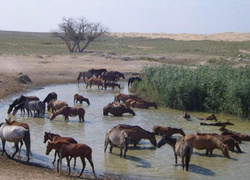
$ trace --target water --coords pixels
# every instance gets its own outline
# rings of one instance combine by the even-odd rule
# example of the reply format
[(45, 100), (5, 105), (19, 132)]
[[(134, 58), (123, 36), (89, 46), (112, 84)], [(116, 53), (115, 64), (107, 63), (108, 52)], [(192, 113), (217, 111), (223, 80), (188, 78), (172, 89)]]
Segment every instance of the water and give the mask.
[[(250, 145), (247, 141), (239, 145), (244, 152), (243, 154), (230, 152), (231, 159), (225, 158), (219, 150), (214, 150), (214, 156), (205, 156), (203, 151), (194, 150), (194, 153), (191, 159), (189, 172), (183, 171), (181, 165), (181, 160), (179, 157), (177, 167), (175, 163), (173, 150), (168, 144), (155, 150), (148, 140), (141, 140), (137, 148), (129, 148), (126, 159), (119, 157), (120, 149), (114, 148), (112, 154), (109, 153), (109, 146), (106, 153), (104, 153), (104, 139), (106, 130), (107, 130), (120, 123), (132, 125), (138, 125), (147, 130), (151, 131), (154, 125), (168, 126), (182, 128), (186, 134), (201, 132), (214, 132), (219, 133), (218, 127), (208, 126), (200, 126), (197, 117), (206, 117), (211, 114), (191, 112), (191, 120), (186, 120), (180, 117), (182, 112), (165, 108), (153, 109), (134, 109), (136, 116), (125, 115), (122, 117), (103, 116), (102, 111), (103, 107), (114, 100), (114, 94), (120, 92), (129, 94), (126, 83), (123, 81), (121, 90), (114, 89), (100, 90), (95, 86), (90, 89), (86, 89), (84, 84), (79, 85), (75, 84), (48, 86), (41, 89), (25, 93), (24, 95), (37, 95), (42, 101), (47, 95), (47, 94), (54, 91), (58, 94), (58, 100), (64, 100), (71, 106), (82, 106), (86, 111), (84, 123), (79, 123), (78, 117), (70, 117), (69, 122), (65, 122), (63, 116), (58, 116), (52, 121), (48, 120), (52, 113), (47, 112), (43, 118), (31, 117), (27, 117), (27, 115), (21, 115), (19, 111), (15, 116), (7, 115), (8, 104), (10, 104), (21, 94), (17, 94), (5, 100), (0, 103), (0, 122), (4, 122), (4, 119), (10, 117), (14, 120), (24, 122), (29, 124), (31, 131), (31, 137), (33, 158), (29, 161), (44, 165), (51, 168), (56, 168), (51, 163), (54, 157), (54, 152), (50, 152), (49, 156), (45, 155), (46, 146), (43, 142), (44, 131), (60, 134), (62, 136), (69, 136), (73, 137), (80, 143), (88, 144), (93, 149), (93, 160), (97, 175), (110, 174), (124, 175), (141, 179), (199, 179), (203, 178), (210, 179), (216, 178), (229, 179), (247, 179), (250, 162)], [(228, 126), (229, 129), (243, 133), (249, 134), (250, 126), (249, 122), (241, 120), (236, 117), (230, 117), (222, 115), (217, 115), (218, 120), (224, 121), (229, 118), (236, 126)], [(81, 105), (74, 104), (73, 97), (75, 93), (81, 94), (89, 99), (91, 103), (89, 107), (85, 102)], [(88, 161), (84, 173), (92, 176), (92, 171)], [(82, 165), (78, 158), (76, 171), (80, 172)], [(8, 152), (12, 150), (13, 143), (7, 143), (6, 147)], [(25, 147), (20, 154), (23, 160), (26, 160), (25, 153)], [(66, 164), (64, 159), (63, 169), (66, 171)], [(161, 136), (157, 136), (158, 142)]]

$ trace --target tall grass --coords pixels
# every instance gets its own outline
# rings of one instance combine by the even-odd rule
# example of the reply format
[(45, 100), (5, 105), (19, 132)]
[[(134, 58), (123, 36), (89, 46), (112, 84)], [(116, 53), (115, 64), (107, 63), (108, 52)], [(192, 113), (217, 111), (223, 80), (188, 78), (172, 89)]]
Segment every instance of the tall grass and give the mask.
[(143, 72), (144, 76), (142, 81), (135, 86), (135, 92), (145, 97), (151, 97), (151, 99), (157, 102), (161, 105), (172, 108), (183, 110), (189, 110), (211, 112), (219, 113), (219, 112), (241, 116), (250, 120), (250, 66), (243, 68), (235, 68), (228, 66), (199, 66), (194, 68), (164, 65), (160, 67), (144, 67)]

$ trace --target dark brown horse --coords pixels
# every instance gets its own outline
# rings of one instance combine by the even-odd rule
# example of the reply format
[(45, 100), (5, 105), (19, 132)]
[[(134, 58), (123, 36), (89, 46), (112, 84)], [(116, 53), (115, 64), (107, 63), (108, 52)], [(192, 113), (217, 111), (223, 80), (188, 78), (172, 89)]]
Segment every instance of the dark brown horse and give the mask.
[(120, 124), (114, 127), (114, 128), (126, 131), (130, 139), (130, 143), (133, 143), (135, 148), (136, 146), (141, 139), (148, 139), (154, 147), (155, 146), (157, 145), (156, 137), (155, 139), (155, 134), (144, 129), (139, 126), (133, 126), (125, 124)]
[(114, 91), (115, 86), (116, 87), (120, 89), (121, 89), (120, 85), (116, 83), (110, 82), (105, 82), (104, 84), (104, 88), (107, 89), (107, 87), (111, 87)]
[[(92, 150), (88, 145), (84, 144), (76, 144), (70, 143), (66, 141), (53, 141), (48, 143), (46, 151), (46, 155), (50, 155), (49, 154), (53, 148), (54, 149), (59, 152), (60, 152), (60, 159), (58, 159), (57, 164), (57, 169), (59, 172), (59, 161), (60, 163), (62, 159), (66, 157), (69, 170), (68, 175), (69, 176), (71, 172), (70, 163), (70, 157), (80, 157), (82, 162), (82, 168), (81, 172), (79, 176), (81, 176), (82, 175), (86, 165), (85, 158), (87, 158), (92, 168), (93, 173), (96, 178), (94, 167), (94, 165), (92, 161)], [(61, 162), (60, 164), (60, 170), (61, 168)]]
[(183, 130), (181, 129), (183, 128), (177, 128), (167, 127), (159, 126), (155, 125), (154, 127), (153, 125), (153, 129), (152, 127), (154, 133), (156, 134), (154, 135), (162, 135), (160, 136), (164, 135), (171, 136), (174, 134), (177, 134), (178, 133), (182, 135), (183, 136), (185, 136), (185, 134)]
[(131, 99), (138, 99), (138, 97), (134, 95), (129, 95), (121, 93), (116, 93), (114, 99), (114, 101), (118, 102), (123, 101), (125, 104), (126, 100)]
[(107, 69), (104, 68), (100, 69), (92, 69), (94, 68), (88, 70), (88, 72), (90, 72), (92, 77), (95, 76), (97, 77), (95, 78), (97, 78), (103, 74), (107, 72)]
[(192, 143), (188, 141), (184, 141), (183, 138), (178, 138), (180, 139), (173, 138), (169, 136), (163, 136), (163, 137), (159, 142), (157, 146), (157, 147), (161, 148), (160, 147), (167, 143), (168, 144), (173, 148), (175, 157), (175, 162), (177, 165), (177, 156), (181, 157), (182, 161), (182, 166), (184, 171), (184, 169), (185, 165), (186, 167), (186, 171), (188, 171), (189, 167), (189, 163), (192, 155), (193, 153), (193, 147)]
[(215, 115), (213, 113), (212, 115), (207, 117), (208, 118), (197, 118), (197, 119), (206, 121), (207, 120), (213, 120), (217, 121), (217, 119)]
[(7, 113), (10, 114), (13, 108), (19, 104), (25, 102), (26, 100), (31, 101), (31, 100), (35, 100), (39, 101), (39, 98), (36, 96), (25, 96), (21, 95), (20, 97), (14, 100), (12, 104), (9, 105), (9, 109), (8, 109)]
[(125, 75), (122, 73), (118, 71), (109, 71), (104, 74), (111, 75), (115, 75), (119, 77), (120, 78), (121, 78), (125, 79)]
[[(77, 142), (74, 138), (70, 137), (63, 137), (58, 134), (51, 133), (49, 132), (45, 132), (44, 137), (44, 142), (45, 144), (48, 140), (53, 141), (66, 141), (70, 143), (77, 143)], [(59, 152), (55, 151), (54, 158), (54, 159), (52, 163), (53, 165), (56, 159), (56, 155), (57, 155), (59, 156)], [(76, 165), (76, 159), (75, 157), (74, 166), (75, 167)]]
[(113, 103), (110, 103), (103, 108), (103, 114), (104, 116), (108, 116), (109, 113), (114, 115), (115, 116), (121, 116), (126, 113), (128, 113), (134, 116), (135, 116), (135, 112), (130, 108), (122, 104), (115, 102), (111, 102)]
[(240, 143), (242, 141), (250, 141), (250, 136), (246, 134), (242, 134), (237, 132), (232, 131), (224, 127), (222, 127), (218, 130), (222, 131), (221, 135), (225, 135), (229, 136), (233, 138)]
[(56, 116), (61, 115), (63, 115), (65, 117), (65, 121), (69, 121), (69, 116), (77, 116), (77, 114), (79, 118), (79, 122), (84, 121), (85, 110), (83, 108), (79, 107), (70, 107), (66, 106), (68, 107), (64, 107), (58, 110), (54, 113), (53, 114), (50, 119), (51, 120), (53, 120)]
[(206, 151), (206, 155), (210, 154), (208, 153), (212, 154), (214, 149), (220, 149), (225, 157), (230, 158), (228, 150), (228, 148), (223, 142), (216, 138), (210, 135), (201, 135), (189, 134), (191, 135), (186, 135), (183, 139), (192, 143), (193, 147), (199, 150), (205, 149)]
[(98, 90), (100, 86), (101, 86), (103, 90), (104, 82), (102, 79), (96, 78), (91, 78), (87, 81), (86, 86), (86, 90), (89, 86), (91, 89), (92, 85), (97, 85), (98, 86)]
[(83, 95), (75, 94), (74, 97), (74, 104), (76, 101), (76, 103), (80, 102), (81, 105), (83, 101), (87, 103), (89, 106), (90, 104), (89, 99), (82, 96)]
[[(149, 102), (149, 101), (134, 99), (136, 100), (134, 100), (130, 102), (130, 106), (137, 108), (148, 109), (150, 107), (155, 107), (153, 108), (157, 109), (157, 106), (155, 102)], [(125, 102), (127, 102), (126, 100)]]
[(52, 92), (50, 93), (49, 93), (43, 101), (44, 103), (48, 103), (53, 99), (57, 100), (57, 94), (58, 93)]
[(104, 80), (104, 82), (117, 82), (119, 80), (119, 76), (118, 75), (106, 74), (102, 74), (100, 77), (100, 79)]
[(186, 119), (187, 119), (191, 118), (190, 114), (187, 113), (187, 111), (183, 111), (183, 113), (182, 117)]
[(132, 85), (135, 81), (139, 82), (143, 79), (140, 77), (130, 77), (128, 80), (128, 87), (131, 86), (132, 86)]

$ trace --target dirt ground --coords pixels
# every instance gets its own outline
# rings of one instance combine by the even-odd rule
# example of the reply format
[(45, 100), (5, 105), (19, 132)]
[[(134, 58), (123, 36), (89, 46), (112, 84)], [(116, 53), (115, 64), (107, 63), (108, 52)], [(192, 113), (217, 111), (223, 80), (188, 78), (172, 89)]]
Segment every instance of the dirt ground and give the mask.
[[(108, 57), (104, 54), (97, 54), (93, 53), (91, 54), (55, 56), (38, 56), (34, 55), (26, 56), (18, 56), (1, 54), (0, 59), (0, 102), (3, 102), (9, 96), (19, 92), (24, 92), (30, 89), (52, 84), (71, 83), (75, 83), (79, 72), (86, 71), (91, 68), (105, 68), (109, 71), (116, 70), (125, 73), (126, 77), (139, 73), (144, 66), (159, 65), (161, 63), (138, 60), (128, 60), (116, 57)], [(50, 169), (42, 167), (37, 164), (32, 163), (32, 158), (30, 163), (21, 162), (9, 159), (5, 156), (0, 156), (0, 179), (10, 180), (17, 179), (31, 179), (35, 180), (54, 179), (76, 179), (77, 174), (72, 173), (72, 177), (69, 177), (65, 174), (59, 176), (55, 169)], [(100, 176), (97, 171), (97, 179), (132, 179), (129, 177), (122, 177), (110, 175)], [(28, 75), (32, 82), (26, 84), (19, 81), (18, 79), (20, 75)], [(224, 39), (231, 38), (235, 34), (230, 34), (226, 33)], [(82, 178), (93, 179), (93, 176), (87, 176), (83, 174)], [(185, 40), (185, 34), (181, 37), (178, 35), (177, 39), (182, 38)], [(245, 40), (249, 38), (249, 33), (245, 35)], [(237, 39), (242, 40), (241, 34)], [(201, 38), (205, 38), (208, 39), (209, 36), (205, 36)], [(224, 38), (220, 36), (220, 41)], [(193, 38), (197, 38), (194, 34)], [(187, 36), (190, 38), (191, 34)]]

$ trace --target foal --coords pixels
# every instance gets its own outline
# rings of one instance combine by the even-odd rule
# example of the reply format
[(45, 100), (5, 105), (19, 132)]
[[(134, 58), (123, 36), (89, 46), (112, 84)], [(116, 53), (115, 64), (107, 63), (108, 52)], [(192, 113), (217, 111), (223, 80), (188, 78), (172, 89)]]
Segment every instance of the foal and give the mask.
[[(165, 144), (167, 143), (171, 146), (173, 147), (175, 158), (175, 162), (177, 165), (177, 156), (180, 156), (182, 159), (182, 163), (183, 171), (185, 166), (186, 166), (186, 171), (188, 171), (190, 159), (193, 152), (193, 147), (192, 143), (191, 143), (187, 141), (183, 140), (183, 138), (178, 138), (180, 139), (173, 138), (169, 136), (163, 136), (163, 138), (159, 141), (158, 146), (159, 148)], [(185, 163), (184, 161), (185, 159)]]

